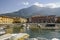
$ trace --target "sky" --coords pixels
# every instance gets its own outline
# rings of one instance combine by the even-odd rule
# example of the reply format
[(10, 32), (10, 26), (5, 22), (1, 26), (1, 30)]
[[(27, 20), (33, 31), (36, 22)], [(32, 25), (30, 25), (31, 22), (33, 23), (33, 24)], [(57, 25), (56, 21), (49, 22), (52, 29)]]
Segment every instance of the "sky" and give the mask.
[(5, 13), (7, 13), (17, 11), (21, 9), (26, 8), (30, 6), (35, 5), (41, 7), (45, 7), (56, 8), (60, 7), (60, 0), (0, 0), (0, 14)]

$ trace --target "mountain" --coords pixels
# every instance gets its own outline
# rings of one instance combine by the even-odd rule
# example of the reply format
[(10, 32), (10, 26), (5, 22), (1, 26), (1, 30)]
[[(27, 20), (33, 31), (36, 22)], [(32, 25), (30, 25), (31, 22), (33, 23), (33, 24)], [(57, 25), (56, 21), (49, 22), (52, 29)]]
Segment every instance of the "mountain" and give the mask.
[(33, 5), (33, 6), (19, 10), (15, 12), (2, 14), (0, 16), (3, 15), (8, 16), (12, 16), (10, 17), (14, 16), (23, 17), (27, 17), (25, 18), (30, 17), (36, 15), (55, 15), (60, 16), (60, 8), (51, 8), (43, 7), (39, 7), (35, 5)]

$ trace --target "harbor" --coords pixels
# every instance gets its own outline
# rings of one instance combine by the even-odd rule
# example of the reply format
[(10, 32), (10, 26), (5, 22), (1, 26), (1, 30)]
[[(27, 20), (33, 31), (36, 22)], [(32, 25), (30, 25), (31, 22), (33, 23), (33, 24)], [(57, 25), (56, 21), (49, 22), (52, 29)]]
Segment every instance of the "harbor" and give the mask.
[[(2, 34), (0, 33), (1, 36), (0, 36), (0, 40), (52, 40), (54, 38), (60, 39), (60, 35), (59, 34), (60, 34), (60, 24), (59, 23), (17, 23), (17, 24), (3, 24), (4, 25), (0, 24), (1, 26), (0, 26), (1, 29), (0, 30), (2, 30)], [(23, 38), (20, 39), (21, 36), (23, 36)], [(27, 39), (24, 38), (24, 37), (27, 36)], [(27, 34), (26, 36), (25, 34)], [(25, 36), (24, 35), (25, 35)], [(12, 37), (12, 38), (11, 38)], [(19, 37), (19, 38), (18, 37)], [(15, 39), (16, 38), (16, 39)], [(18, 38), (18, 39), (17, 38)]]

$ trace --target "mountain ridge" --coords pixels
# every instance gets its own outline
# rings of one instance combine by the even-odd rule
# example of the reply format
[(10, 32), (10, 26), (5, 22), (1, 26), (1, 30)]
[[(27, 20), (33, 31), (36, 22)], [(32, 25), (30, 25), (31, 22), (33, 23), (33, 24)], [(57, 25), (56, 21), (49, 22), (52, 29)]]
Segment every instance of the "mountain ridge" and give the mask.
[(9, 16), (14, 17), (12, 16), (19, 17), (26, 17), (26, 18), (36, 15), (55, 15), (60, 16), (60, 8), (51, 8), (43, 7), (39, 7), (35, 5), (30, 6), (32, 7), (24, 8), (15, 12), (10, 13), (0, 14), (1, 17), (1, 15), (5, 16)]

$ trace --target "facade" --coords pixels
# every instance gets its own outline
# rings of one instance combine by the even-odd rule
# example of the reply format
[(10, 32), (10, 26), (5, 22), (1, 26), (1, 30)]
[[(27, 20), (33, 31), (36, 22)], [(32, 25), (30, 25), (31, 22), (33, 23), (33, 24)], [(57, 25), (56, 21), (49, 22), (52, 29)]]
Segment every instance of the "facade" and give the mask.
[(26, 18), (16, 17), (15, 16), (13, 23), (26, 23), (27, 21), (27, 19)]
[(13, 21), (13, 19), (9, 17), (4, 16), (0, 16), (0, 24), (11, 24)]
[(0, 16), (0, 24), (7, 24), (18, 23), (26, 23), (27, 21), (27, 19), (19, 17), (12, 17), (4, 16)]
[(46, 16), (35, 16), (37, 17), (32, 17), (28, 20), (30, 20), (30, 22), (35, 23), (45, 23), (46, 21)]
[(29, 22), (34, 23), (55, 23), (55, 15), (52, 15), (48, 16), (34, 16), (30, 18), (29, 17)]
[(27, 19), (25, 18), (21, 18), (18, 20), (22, 23), (26, 23), (27, 21)]
[(60, 17), (56, 17), (56, 23), (60, 23)]
[(46, 18), (48, 23), (55, 23), (55, 20), (56, 16), (54, 15), (48, 15), (50, 16), (46, 16), (48, 17)]

